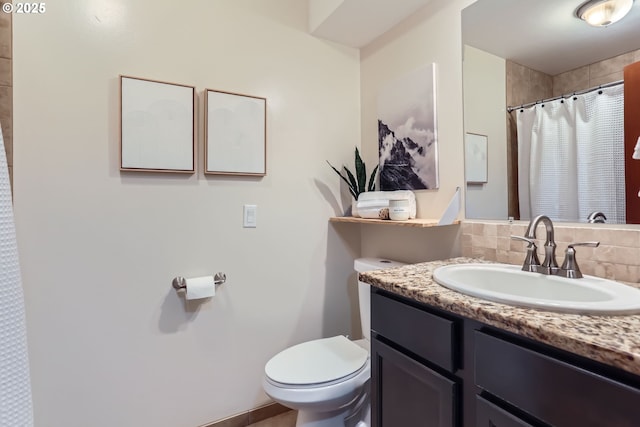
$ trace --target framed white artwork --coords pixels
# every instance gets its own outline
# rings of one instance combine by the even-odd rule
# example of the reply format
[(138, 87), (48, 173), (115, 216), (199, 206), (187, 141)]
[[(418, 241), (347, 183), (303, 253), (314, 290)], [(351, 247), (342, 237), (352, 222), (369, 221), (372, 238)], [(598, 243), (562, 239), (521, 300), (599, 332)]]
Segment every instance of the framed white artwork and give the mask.
[(125, 171), (194, 173), (195, 169), (195, 87), (127, 76), (120, 76), (120, 124), (121, 128), (120, 149), (120, 170)]
[(261, 176), (266, 176), (266, 98), (208, 89), (205, 94), (205, 174)]
[(465, 133), (465, 172), (466, 182), (470, 184), (482, 184), (488, 182), (487, 172), (488, 168), (488, 138), (484, 135), (469, 133)]

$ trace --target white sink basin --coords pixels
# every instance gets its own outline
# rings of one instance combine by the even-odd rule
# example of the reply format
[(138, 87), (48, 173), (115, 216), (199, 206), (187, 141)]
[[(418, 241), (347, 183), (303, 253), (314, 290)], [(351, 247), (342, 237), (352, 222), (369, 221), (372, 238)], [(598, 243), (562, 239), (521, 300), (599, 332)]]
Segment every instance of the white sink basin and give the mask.
[(640, 313), (640, 290), (617, 282), (586, 275), (579, 280), (522, 271), (520, 266), (501, 264), (456, 264), (440, 267), (434, 270), (433, 277), (438, 284), (459, 292), (484, 299), (517, 306), (537, 308), (553, 311), (571, 313), (610, 315), (623, 315)]

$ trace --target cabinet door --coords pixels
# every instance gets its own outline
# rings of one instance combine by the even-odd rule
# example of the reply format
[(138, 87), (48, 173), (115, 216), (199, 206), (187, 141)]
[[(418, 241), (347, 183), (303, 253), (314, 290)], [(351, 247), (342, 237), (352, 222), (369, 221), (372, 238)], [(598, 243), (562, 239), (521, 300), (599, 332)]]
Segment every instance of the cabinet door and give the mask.
[(489, 402), (480, 396), (476, 396), (476, 427), (532, 427), (532, 425), (520, 419), (516, 416)]
[(453, 373), (458, 366), (457, 359), (457, 322), (442, 317), (382, 295), (376, 290), (372, 289), (371, 302), (371, 329), (399, 346), (432, 363)]
[(451, 427), (456, 425), (457, 419), (458, 384), (454, 381), (441, 375), (398, 351), (374, 338), (372, 344), (372, 419), (373, 427)]
[(549, 425), (556, 427), (640, 427), (640, 389), (628, 385), (586, 370), (510, 341), (481, 332), (475, 332), (475, 372), (476, 384), (483, 389)]

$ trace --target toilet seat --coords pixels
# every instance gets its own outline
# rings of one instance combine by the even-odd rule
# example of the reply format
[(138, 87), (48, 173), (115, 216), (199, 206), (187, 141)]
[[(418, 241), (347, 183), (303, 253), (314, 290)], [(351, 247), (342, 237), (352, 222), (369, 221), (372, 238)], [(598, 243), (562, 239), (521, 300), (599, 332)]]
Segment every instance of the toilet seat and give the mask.
[(343, 336), (334, 337), (310, 341), (288, 348), (274, 356), (265, 366), (266, 379), (274, 385), (280, 385), (290, 388), (303, 388), (316, 387), (320, 385), (324, 386), (344, 381), (359, 374), (367, 365), (369, 354), (367, 350)]

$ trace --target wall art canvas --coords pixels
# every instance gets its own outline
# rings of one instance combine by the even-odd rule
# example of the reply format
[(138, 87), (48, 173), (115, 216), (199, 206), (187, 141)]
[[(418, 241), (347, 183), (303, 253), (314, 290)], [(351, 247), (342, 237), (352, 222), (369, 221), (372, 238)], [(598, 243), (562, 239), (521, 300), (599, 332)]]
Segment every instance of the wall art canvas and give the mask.
[(208, 89), (205, 92), (205, 174), (261, 176), (266, 176), (266, 98)]
[(125, 171), (194, 173), (195, 169), (195, 87), (127, 76), (120, 76), (120, 126), (121, 130), (120, 147), (120, 170)]
[(435, 64), (429, 64), (392, 81), (383, 87), (378, 96), (378, 130), (380, 177), (380, 190), (406, 190), (437, 189), (439, 185), (438, 180), (438, 157), (437, 146), (435, 81), (436, 77)]
[(466, 182), (469, 184), (482, 184), (488, 182), (488, 137), (484, 135), (469, 133), (465, 133), (465, 170)]

